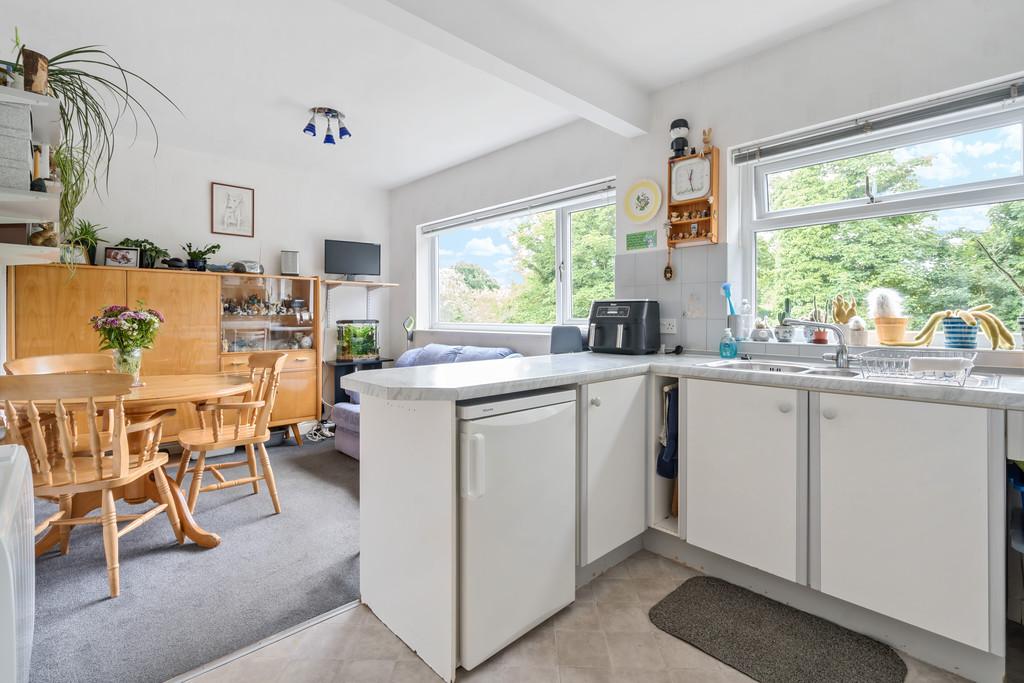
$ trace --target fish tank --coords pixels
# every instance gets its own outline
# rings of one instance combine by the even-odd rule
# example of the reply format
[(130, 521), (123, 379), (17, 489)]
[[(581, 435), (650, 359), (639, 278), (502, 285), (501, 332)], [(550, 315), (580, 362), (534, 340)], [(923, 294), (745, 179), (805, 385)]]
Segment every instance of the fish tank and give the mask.
[(337, 361), (375, 360), (379, 358), (378, 335), (379, 320), (338, 320), (337, 325)]

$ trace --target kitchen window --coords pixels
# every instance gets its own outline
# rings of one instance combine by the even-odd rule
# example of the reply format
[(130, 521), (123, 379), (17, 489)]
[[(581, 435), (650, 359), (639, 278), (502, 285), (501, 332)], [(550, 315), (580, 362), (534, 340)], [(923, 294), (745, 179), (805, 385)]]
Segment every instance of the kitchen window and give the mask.
[(934, 117), (905, 111), (869, 120), (851, 122), (859, 131), (832, 129), (806, 135), (803, 141), (783, 141), (734, 151), (742, 194), (745, 294), (755, 302), (757, 313), (774, 321), (786, 298), (792, 299), (797, 315), (806, 316), (815, 300), (822, 309), (837, 293), (858, 298), (858, 312), (870, 326), (864, 298), (875, 287), (894, 288), (903, 295), (911, 329), (918, 329), (932, 312), (992, 302), (995, 312), (1015, 332), (1017, 317), (1024, 313), (1020, 292), (987, 261), (977, 241), (990, 248), (1012, 273), (1024, 275), (1024, 106), (1011, 86), (1001, 98), (996, 90), (986, 95), (989, 104), (961, 108), (948, 101)]
[(431, 328), (456, 328), (540, 330), (555, 324), (585, 323), (591, 300), (614, 297), (615, 229), (616, 212), (614, 188), (610, 180), (471, 214), (436, 224), (420, 226), (429, 259)]

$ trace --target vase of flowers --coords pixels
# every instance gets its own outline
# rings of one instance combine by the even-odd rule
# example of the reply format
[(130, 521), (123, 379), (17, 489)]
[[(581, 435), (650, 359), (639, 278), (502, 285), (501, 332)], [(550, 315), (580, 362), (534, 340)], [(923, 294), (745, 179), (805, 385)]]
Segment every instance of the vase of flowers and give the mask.
[(140, 378), (142, 350), (152, 348), (160, 324), (164, 322), (163, 314), (153, 309), (146, 308), (140, 300), (136, 309), (131, 309), (125, 306), (115, 305), (104, 307), (98, 316), (91, 318), (92, 328), (100, 334), (100, 350), (113, 350), (116, 369), (120, 373), (133, 375), (133, 386), (143, 386)]

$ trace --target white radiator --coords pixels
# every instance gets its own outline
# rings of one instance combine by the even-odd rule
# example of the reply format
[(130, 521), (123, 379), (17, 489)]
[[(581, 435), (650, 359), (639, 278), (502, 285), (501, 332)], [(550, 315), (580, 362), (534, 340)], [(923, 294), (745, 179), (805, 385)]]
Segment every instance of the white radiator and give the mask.
[(0, 681), (28, 682), (34, 626), (35, 563), (34, 556), (34, 518), (31, 475), (28, 456), (21, 446), (0, 445)]

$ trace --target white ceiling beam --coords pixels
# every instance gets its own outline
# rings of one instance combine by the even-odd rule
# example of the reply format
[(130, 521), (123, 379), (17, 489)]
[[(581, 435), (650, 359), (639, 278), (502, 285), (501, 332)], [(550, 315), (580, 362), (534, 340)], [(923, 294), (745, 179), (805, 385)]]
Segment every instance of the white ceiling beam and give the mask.
[(339, 0), (346, 6), (465, 63), (482, 70), (622, 136), (633, 137), (647, 133), (650, 110), (648, 94), (609, 69), (598, 59), (583, 53), (555, 31), (528, 21), (500, 2), (475, 0), (445, 0), (441, 2), (424, 2), (420, 0)]

